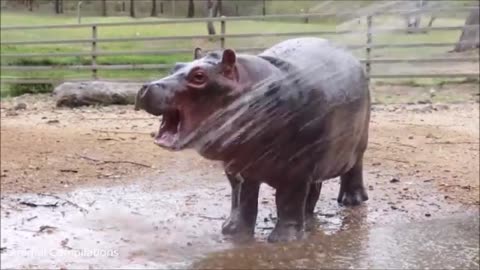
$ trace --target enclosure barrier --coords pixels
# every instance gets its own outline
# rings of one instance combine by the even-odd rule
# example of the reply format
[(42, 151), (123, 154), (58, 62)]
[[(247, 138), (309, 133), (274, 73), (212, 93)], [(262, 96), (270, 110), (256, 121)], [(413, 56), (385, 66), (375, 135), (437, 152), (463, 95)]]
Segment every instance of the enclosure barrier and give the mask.
[[(359, 60), (365, 64), (365, 69), (369, 78), (478, 78), (479, 73), (424, 73), (396, 74), (371, 74), (372, 66), (376, 64), (412, 63), (432, 63), (479, 62), (479, 57), (406, 58), (372, 58), (373, 49), (396, 48), (454, 47), (457, 43), (417, 43), (395, 44), (374, 44), (375, 34), (384, 33), (405, 33), (406, 28), (392, 28), (374, 29), (374, 17), (378, 15), (393, 15), (427, 13), (434, 14), (447, 11), (451, 12), (453, 8), (433, 9), (400, 10), (395, 12), (374, 12), (366, 15), (366, 29), (362, 31), (355, 30), (329, 31), (283, 32), (235, 34), (227, 34), (227, 21), (243, 21), (294, 18), (308, 21), (312, 18), (333, 15), (339, 15), (339, 13), (290, 14), (278, 15), (210, 18), (182, 19), (150, 21), (146, 22), (130, 22), (108, 23), (52, 25), (18, 26), (12, 26), (0, 27), (1, 31), (11, 31), (57, 29), (86, 28), (91, 28), (91, 38), (80, 39), (47, 40), (25, 41), (8, 41), (4, 40), (0, 41), (0, 46), (9, 46), (57, 44), (90, 44), (91, 48), (88, 52), (48, 53), (1, 53), (0, 58), (35, 57), (71, 57), (88, 56), (91, 60), (91, 65), (60, 65), (28, 66), (0, 65), (1, 70), (33, 71), (38, 70), (91, 70), (91, 79), (98, 80), (98, 70), (132, 70), (169, 69), (173, 65), (165, 64), (137, 64), (103, 65), (97, 64), (97, 57), (102, 56), (129, 55), (149, 55), (191, 53), (191, 49), (121, 51), (102, 51), (98, 49), (98, 44), (112, 42), (189, 40), (194, 39), (214, 39), (219, 41), (218, 49), (225, 49), (226, 39), (241, 38), (284, 37), (330, 35), (365, 34), (365, 44), (342, 45), (351, 50), (365, 50), (365, 58)], [(109, 38), (102, 38), (98, 37), (99, 28), (108, 27), (170, 24), (208, 22), (220, 22), (220, 34), (210, 35), (161, 36), (153, 37)], [(9, 78), (1, 77), (2, 83), (60, 83), (64, 79), (34, 78)], [(423, 27), (412, 30), (417, 32), (432, 31), (462, 31), (466, 26), (456, 26), (454, 27)], [(239, 52), (261, 52), (266, 47), (247, 47), (245, 48), (234, 48)], [(351, 15), (355, 18), (363, 14), (342, 12), (342, 15)], [(457, 8), (453, 11), (470, 11), (472, 7), (466, 8)], [(117, 79), (113, 81), (139, 81), (134, 79)], [(83, 81), (86, 79), (68, 79), (68, 81)], [(472, 25), (467, 27), (479, 27), (479, 25)]]

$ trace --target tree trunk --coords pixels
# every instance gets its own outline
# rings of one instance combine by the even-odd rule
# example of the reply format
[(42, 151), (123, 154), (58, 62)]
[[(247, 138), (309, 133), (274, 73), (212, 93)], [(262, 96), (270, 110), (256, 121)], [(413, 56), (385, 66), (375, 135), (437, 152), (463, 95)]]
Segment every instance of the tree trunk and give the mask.
[[(414, 15), (408, 15), (406, 16), (407, 28), (407, 33), (413, 33), (420, 27), (421, 21), (421, 13), (417, 13)], [(417, 1), (416, 6), (417, 9), (421, 9), (423, 8), (427, 5), (427, 1), (425, 0), (415, 0)]]
[(216, 2), (214, 14), (214, 17), (221, 16), (222, 16), (223, 12), (223, 5), (222, 0), (217, 0)]
[(458, 42), (453, 50), (455, 52), (461, 52), (472, 49), (479, 48), (479, 34), (480, 36), (479, 29), (479, 8), (474, 8), (470, 13), (465, 22), (465, 24)]
[(193, 0), (189, 0), (188, 5), (187, 18), (193, 18), (195, 14), (194, 0), (193, 2)]
[(59, 14), (63, 13), (63, 0), (55, 0), (55, 14)]
[(130, 0), (130, 15), (131, 17), (135, 17), (135, 0)]
[(157, 8), (157, 2), (156, 0), (152, 0), (151, 16), (152, 17), (156, 17), (158, 15)]
[[(206, 3), (206, 9), (208, 18), (213, 18), (214, 16), (214, 7), (213, 0), (207, 0)], [(213, 24), (213, 22), (209, 21), (208, 23), (207, 21), (207, 26), (208, 34), (211, 35), (215, 35), (216, 33), (215, 28)]]
[(56, 14), (60, 14), (60, 0), (55, 0), (55, 6), (54, 4), (55, 8), (55, 12)]
[(432, 27), (433, 23), (436, 19), (436, 17), (434, 16), (432, 16), (428, 24), (428, 27)]
[(102, 16), (106, 17), (107, 15), (107, 3), (106, 1), (108, 0), (102, 0)]

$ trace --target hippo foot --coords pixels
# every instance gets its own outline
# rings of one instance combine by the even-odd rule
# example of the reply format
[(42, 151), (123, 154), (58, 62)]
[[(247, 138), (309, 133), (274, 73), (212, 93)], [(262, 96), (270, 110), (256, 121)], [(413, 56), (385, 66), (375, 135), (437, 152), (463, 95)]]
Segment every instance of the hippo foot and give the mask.
[(280, 242), (289, 242), (302, 239), (304, 235), (304, 227), (299, 228), (299, 226), (293, 225), (278, 225), (278, 223), (268, 237), (267, 241), (271, 243)]
[(357, 190), (343, 192), (339, 194), (338, 201), (340, 204), (347, 206), (355, 206), (360, 205), (363, 201), (367, 201), (368, 200), (368, 196), (364, 188), (360, 188), (362, 189), (355, 189)]
[(228, 219), (222, 224), (222, 234), (227, 235), (237, 235), (250, 236), (254, 234), (254, 227), (248, 226), (241, 220), (237, 214), (232, 213)]
[(319, 221), (317, 217), (313, 214), (307, 214), (305, 218), (305, 231), (312, 231), (316, 229), (319, 223)]

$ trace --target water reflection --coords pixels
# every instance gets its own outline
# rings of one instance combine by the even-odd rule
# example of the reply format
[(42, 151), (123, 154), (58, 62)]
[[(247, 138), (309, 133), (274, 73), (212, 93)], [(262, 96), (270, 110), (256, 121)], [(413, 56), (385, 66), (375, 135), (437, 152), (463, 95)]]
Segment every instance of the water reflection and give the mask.
[[(196, 269), (214, 268), (229, 269), (253, 269), (330, 268), (342, 269), (355, 268), (382, 269), (390, 268), (417, 269), (459, 269), (478, 269), (479, 265), (479, 221), (478, 216), (466, 216), (453, 218), (433, 220), (419, 223), (407, 224), (399, 224), (394, 226), (370, 228), (356, 225), (348, 230), (340, 230), (332, 235), (321, 231), (314, 231), (307, 240), (288, 244), (275, 244), (257, 243), (211, 254), (193, 263), (192, 267)], [(352, 222), (350, 226), (358, 223)]]

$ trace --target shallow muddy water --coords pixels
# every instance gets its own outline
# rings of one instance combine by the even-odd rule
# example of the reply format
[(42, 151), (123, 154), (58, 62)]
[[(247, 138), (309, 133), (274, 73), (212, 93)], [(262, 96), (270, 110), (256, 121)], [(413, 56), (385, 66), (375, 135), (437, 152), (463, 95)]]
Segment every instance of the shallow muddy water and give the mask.
[(335, 200), (338, 190), (338, 182), (334, 180), (326, 182), (317, 209), (317, 220), (305, 240), (287, 244), (269, 244), (264, 241), (274, 225), (275, 215), (273, 189), (262, 185), (255, 238), (246, 242), (239, 242), (224, 236), (220, 232), (221, 225), (229, 213), (230, 193), (228, 182), (220, 171), (210, 169), (201, 172), (193, 171), (178, 176), (161, 173), (156, 177), (138, 180), (135, 184), (127, 186), (97, 187), (79, 189), (53, 197), (35, 194), (8, 195), (2, 196), (1, 255), (2, 268), (162, 268), (166, 269), (193, 268), (368, 268), (443, 268), (479, 269), (479, 227), (478, 208), (470, 208), (446, 202), (430, 183), (413, 179), (394, 181), (388, 173), (371, 171), (367, 173), (370, 199), (363, 206), (348, 208), (338, 206)]

